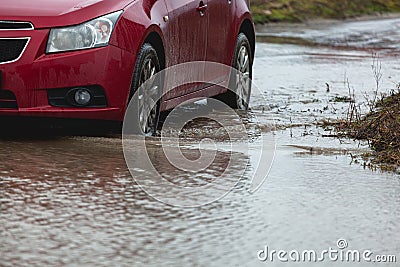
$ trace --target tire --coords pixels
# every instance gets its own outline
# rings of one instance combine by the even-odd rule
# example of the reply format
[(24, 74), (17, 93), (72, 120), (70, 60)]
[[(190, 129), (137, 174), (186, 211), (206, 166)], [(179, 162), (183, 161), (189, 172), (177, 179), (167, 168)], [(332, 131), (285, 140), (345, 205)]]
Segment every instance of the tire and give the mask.
[[(129, 99), (135, 101), (135, 107), (130, 107), (129, 112), (133, 110), (135, 119), (132, 131), (136, 134), (148, 136), (152, 136), (156, 133), (158, 124), (160, 109), (160, 95), (162, 91), (160, 75), (154, 75), (160, 71), (160, 64), (156, 50), (148, 43), (144, 43), (140, 50), (137, 58), (133, 75)], [(146, 82), (145, 86), (142, 85)]]
[[(244, 33), (240, 33), (237, 38), (233, 59), (232, 66), (235, 70), (231, 73), (229, 82), (229, 86), (230, 90), (220, 95), (215, 98), (225, 103), (232, 108), (242, 110), (248, 110), (249, 106), (251, 91), (252, 68), (253, 62), (253, 57), (251, 48), (250, 43), (248, 39)], [(245, 59), (247, 59), (247, 63), (244, 62)]]

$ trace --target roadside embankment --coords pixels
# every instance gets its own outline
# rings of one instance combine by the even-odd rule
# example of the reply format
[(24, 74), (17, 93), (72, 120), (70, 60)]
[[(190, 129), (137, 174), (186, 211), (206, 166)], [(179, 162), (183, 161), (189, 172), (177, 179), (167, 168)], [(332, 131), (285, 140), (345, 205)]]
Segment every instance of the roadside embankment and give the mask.
[(334, 0), (336, 1), (328, 0), (251, 0), (251, 9), (254, 21), (258, 24), (273, 22), (304, 22), (313, 19), (345, 19), (368, 15), (377, 15), (395, 12), (400, 12), (400, 0)]

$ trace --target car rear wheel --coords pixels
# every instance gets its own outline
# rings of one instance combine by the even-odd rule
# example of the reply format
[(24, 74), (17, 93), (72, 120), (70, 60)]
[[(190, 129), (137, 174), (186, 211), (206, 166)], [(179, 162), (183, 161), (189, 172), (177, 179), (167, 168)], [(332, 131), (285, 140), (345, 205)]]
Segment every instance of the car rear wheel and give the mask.
[(157, 129), (160, 109), (159, 101), (161, 90), (161, 80), (157, 74), (160, 70), (160, 65), (156, 50), (149, 44), (145, 43), (141, 48), (136, 62), (131, 89), (130, 98), (135, 97), (135, 104), (138, 107), (134, 107), (136, 122), (135, 129), (135, 133), (147, 136), (151, 136), (155, 134)]
[(249, 106), (251, 91), (252, 67), (253, 61), (250, 44), (245, 34), (240, 33), (237, 38), (233, 60), (232, 67), (237, 71), (232, 71), (230, 78), (229, 85), (230, 90), (225, 93), (218, 96), (216, 98), (222, 101), (234, 109), (247, 110)]

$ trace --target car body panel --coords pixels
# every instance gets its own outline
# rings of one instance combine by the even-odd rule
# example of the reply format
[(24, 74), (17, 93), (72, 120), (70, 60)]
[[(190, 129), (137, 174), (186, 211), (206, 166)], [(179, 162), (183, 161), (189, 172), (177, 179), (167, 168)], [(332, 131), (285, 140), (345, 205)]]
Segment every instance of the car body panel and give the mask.
[[(165, 0), (168, 12), (168, 23), (166, 24), (165, 33), (167, 44), (169, 48), (166, 52), (167, 66), (171, 66), (187, 62), (200, 61), (205, 61), (208, 23), (206, 16), (201, 14), (197, 9), (200, 5), (205, 5), (204, 1), (194, 0)], [(164, 89), (169, 91), (165, 98), (169, 99), (192, 93), (205, 87), (200, 83), (195, 85), (182, 86), (169, 90), (169, 87)], [(204, 66), (200, 66), (195, 70), (187, 70), (193, 72), (187, 75), (200, 81), (204, 80)]]
[[(208, 0), (208, 21), (209, 25), (213, 25), (213, 30), (207, 32), (207, 50), (206, 61), (221, 63), (227, 65), (231, 65), (234, 50), (234, 46), (236, 39), (237, 31), (234, 19), (235, 11), (236, 7), (234, 1), (230, 0)], [(212, 82), (219, 83), (227, 79), (229, 73), (225, 73), (221, 70), (213, 68), (214, 69), (206, 69), (206, 78)], [(221, 53), (221, 47), (225, 48), (224, 53)]]
[[(89, 85), (100, 85), (105, 89), (109, 107), (112, 112), (108, 115), (105, 113), (100, 117), (109, 120), (121, 120), (123, 117), (124, 107), (127, 102), (127, 92), (126, 88), (130, 87), (130, 79), (118, 79), (118, 77), (131, 77), (133, 70), (133, 66), (129, 62), (134, 60), (134, 55), (126, 51), (114, 46), (110, 46), (76, 52), (69, 52), (57, 54), (44, 55), (34, 58), (34, 53), (32, 52), (37, 50), (32, 41), (25, 55), (32, 55), (21, 58), (18, 62), (7, 64), (7, 68), (0, 67), (2, 71), (3, 81), (1, 87), (2, 90), (9, 90), (13, 92), (17, 98), (20, 115), (53, 116), (54, 112), (59, 112), (59, 118), (63, 114), (68, 117), (83, 118), (99, 118), (99, 111), (94, 108), (59, 108), (50, 106), (48, 102), (47, 91), (53, 89), (86, 86)], [(39, 34), (46, 35), (45, 30)], [(97, 115), (92, 117), (91, 113), (96, 113)], [(38, 114), (31, 114), (37, 110)], [(42, 45), (37, 42), (36, 46)], [(14, 111), (10, 113), (17, 115)], [(0, 110), (0, 114), (4, 111), (5, 110)]]

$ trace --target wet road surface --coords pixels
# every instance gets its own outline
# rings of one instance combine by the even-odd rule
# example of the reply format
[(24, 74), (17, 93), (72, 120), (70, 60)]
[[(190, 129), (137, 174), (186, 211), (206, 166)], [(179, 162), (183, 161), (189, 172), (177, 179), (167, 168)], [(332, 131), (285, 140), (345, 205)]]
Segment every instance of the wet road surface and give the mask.
[[(322, 119), (343, 117), (349, 104), (331, 101), (337, 96), (347, 96), (348, 89), (343, 80), (346, 75), (359, 101), (363, 101), (364, 92), (373, 92), (374, 84), (371, 69), (371, 50), (379, 51), (383, 69), (382, 92), (394, 89), (399, 78), (400, 30), (400, 19), (357, 22), (306, 29), (260, 29), (259, 33), (269, 30), (269, 37), (260, 37), (255, 61), (254, 80), (267, 101), (255, 93), (253, 99), (253, 114), (257, 115), (258, 122), (249, 120), (248, 125), (259, 126), (266, 123), (272, 113), (278, 126), (289, 127), (266, 135), (274, 134), (277, 147), (275, 160), (267, 180), (256, 193), (250, 194), (246, 189), (250, 178), (247, 173), (227, 196), (209, 205), (198, 208), (181, 208), (169, 206), (156, 201), (145, 193), (133, 182), (125, 164), (119, 134), (100, 137), (55, 134), (50, 136), (38, 134), (36, 138), (7, 136), (0, 139), (0, 266), (7, 266), (266, 266), (290, 265), (278, 261), (262, 263), (257, 258), (257, 252), (268, 245), (270, 249), (298, 250), (311, 249), (321, 251), (330, 247), (336, 248), (336, 241), (340, 238), (346, 239), (351, 249), (370, 250), (377, 254), (396, 255), (400, 261), (400, 175), (368, 170), (357, 164), (352, 164), (348, 152), (355, 153), (367, 149), (366, 144), (321, 137), (328, 132), (312, 124)], [(197, 177), (199, 183), (219, 174), (230, 154), (220, 151), (219, 160), (203, 177)], [(195, 142), (197, 137), (213, 135), (213, 128), (205, 128), (203, 123), (192, 125), (187, 143)], [(240, 151), (232, 151), (239, 159), (248, 160), (250, 167), (256, 167), (251, 150), (247, 159), (240, 158)], [(197, 150), (186, 148), (186, 155), (196, 155)], [(325, 261), (320, 265), (332, 267), (333, 262)], [(295, 37), (298, 43), (284, 38), (288, 36)], [(351, 264), (351, 266), (366, 266), (364, 262)], [(176, 181), (185, 182), (185, 177), (175, 177)], [(168, 173), (168, 164), (158, 163), (163, 167)], [(327, 93), (326, 82), (331, 89)]]

